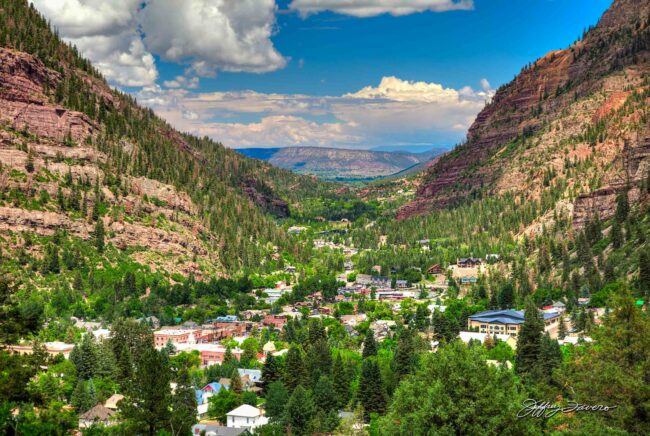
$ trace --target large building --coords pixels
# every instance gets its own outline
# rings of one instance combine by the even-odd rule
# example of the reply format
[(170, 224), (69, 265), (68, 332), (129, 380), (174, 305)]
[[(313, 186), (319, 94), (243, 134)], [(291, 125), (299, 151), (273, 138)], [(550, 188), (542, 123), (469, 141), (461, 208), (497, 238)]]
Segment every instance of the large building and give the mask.
[[(524, 311), (509, 310), (497, 310), (487, 311), (475, 314), (468, 318), (468, 328), (481, 333), (498, 334), (506, 334), (512, 336), (516, 336), (519, 332), (520, 328), (524, 321)], [(551, 337), (556, 338), (559, 326), (560, 314), (556, 312), (540, 312), (540, 316), (543, 316), (543, 320), (545, 325), (545, 330)]]

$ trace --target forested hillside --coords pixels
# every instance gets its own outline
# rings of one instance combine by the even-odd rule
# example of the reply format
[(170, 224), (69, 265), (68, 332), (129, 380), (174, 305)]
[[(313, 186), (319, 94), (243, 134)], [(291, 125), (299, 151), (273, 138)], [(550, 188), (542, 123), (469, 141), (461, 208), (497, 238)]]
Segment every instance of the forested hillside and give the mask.
[[(230, 272), (242, 267), (259, 266), (270, 259), (274, 246), (297, 255), (296, 249), (277, 226), (271, 216), (286, 217), (299, 205), (299, 198), (327, 196), (331, 187), (311, 178), (301, 177), (242, 156), (207, 138), (198, 138), (177, 132), (150, 110), (138, 106), (131, 96), (111, 89), (96, 70), (72, 47), (62, 42), (28, 1), (3, 0), (0, 4), (0, 51), (0, 120), (2, 140), (2, 178), (0, 222), (2, 226), (47, 235), (56, 229), (87, 239), (96, 222), (105, 221), (107, 243), (113, 240), (123, 247), (135, 245), (149, 247), (168, 240), (183, 247), (168, 252), (189, 255), (210, 253), (210, 271)], [(167, 233), (146, 236), (152, 225), (142, 222), (143, 214), (164, 216)], [(132, 228), (130, 237), (128, 224), (148, 227), (142, 231)], [(177, 230), (190, 236), (174, 235)]]

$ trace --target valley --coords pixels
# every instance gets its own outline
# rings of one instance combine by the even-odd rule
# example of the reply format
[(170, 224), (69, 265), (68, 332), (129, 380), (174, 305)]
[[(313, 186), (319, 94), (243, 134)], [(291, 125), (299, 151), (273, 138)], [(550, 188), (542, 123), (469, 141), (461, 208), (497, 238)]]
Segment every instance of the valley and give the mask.
[[(650, 285), (650, 1), (615, 0), (598, 23), (567, 48), (544, 55), (498, 89), (473, 121), (466, 140), (450, 151), (410, 152), (310, 147), (231, 149), (209, 137), (184, 133), (129, 94), (117, 89), (73, 46), (63, 41), (37, 9), (27, 1), (0, 0), (0, 430), (5, 434), (163, 435), (214, 434), (296, 435), (555, 434), (644, 434), (649, 433)], [(530, 399), (563, 408), (575, 404), (607, 406), (607, 410), (522, 417)]]

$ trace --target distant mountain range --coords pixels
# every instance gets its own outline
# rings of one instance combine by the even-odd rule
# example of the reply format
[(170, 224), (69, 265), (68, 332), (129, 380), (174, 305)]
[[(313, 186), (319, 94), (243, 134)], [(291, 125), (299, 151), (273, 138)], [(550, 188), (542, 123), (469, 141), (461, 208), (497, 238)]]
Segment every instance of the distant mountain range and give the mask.
[(426, 151), (417, 153), (406, 151), (401, 151), (397, 146), (398, 151), (359, 150), (313, 147), (288, 147), (286, 148), (254, 148), (238, 149), (237, 151), (248, 157), (264, 160), (278, 167), (291, 170), (303, 174), (311, 174), (324, 179), (337, 180), (369, 180), (392, 175), (420, 165), (427, 162), (446, 151), (442, 148), (431, 148)]

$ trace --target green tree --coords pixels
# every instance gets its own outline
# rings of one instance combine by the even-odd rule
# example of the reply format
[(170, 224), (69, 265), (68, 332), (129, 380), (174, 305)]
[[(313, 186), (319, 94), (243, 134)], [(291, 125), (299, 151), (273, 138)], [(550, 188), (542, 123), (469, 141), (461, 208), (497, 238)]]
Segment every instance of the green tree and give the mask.
[(266, 359), (262, 368), (262, 372), (261, 376), (263, 389), (266, 391), (267, 387), (272, 383), (281, 379), (282, 377), (282, 369), (281, 365), (275, 358), (272, 353), (268, 352), (266, 356)]
[(399, 337), (396, 352), (393, 361), (393, 369), (398, 379), (399, 380), (414, 371), (416, 363), (416, 357), (414, 348), (412, 332), (409, 330), (404, 330)]
[(171, 401), (171, 424), (172, 434), (181, 435), (186, 435), (191, 432), (191, 428), (196, 422), (196, 418), (197, 402), (195, 392), (191, 382), (189, 371), (184, 368), (178, 371), (177, 381), (177, 385)]
[(363, 345), (362, 357), (364, 358), (371, 356), (377, 356), (377, 346), (372, 329), (369, 328), (364, 340)]
[(369, 357), (363, 360), (357, 395), (357, 399), (362, 404), (368, 418), (373, 413), (383, 414), (386, 410), (387, 402), (387, 395), (383, 383), (380, 369), (375, 357)]
[(99, 253), (103, 253), (105, 246), (105, 231), (103, 221), (102, 219), (98, 219), (95, 226), (94, 233), (94, 241), (95, 247)]
[(642, 250), (639, 256), (639, 283), (641, 292), (645, 295), (650, 295), (650, 255), (647, 250)]
[(332, 377), (334, 384), (333, 388), (336, 394), (337, 403), (339, 408), (345, 407), (348, 403), (350, 399), (350, 381), (344, 363), (342, 356), (339, 353), (334, 360), (332, 370)]
[(532, 299), (527, 298), (524, 316), (524, 322), (520, 329), (517, 340), (516, 367), (517, 373), (527, 375), (534, 376), (538, 375), (539, 363), (541, 352), (542, 337), (544, 332), (544, 324), (540, 316), (539, 311)]
[(285, 411), (287, 431), (299, 436), (309, 434), (310, 432), (310, 422), (316, 411), (316, 409), (311, 394), (303, 386), (298, 386), (294, 391), (287, 403)]
[(303, 354), (300, 348), (296, 345), (292, 344), (289, 348), (285, 360), (285, 370), (282, 378), (284, 386), (291, 392), (299, 385), (307, 386), (308, 382), (306, 370), (304, 363)]
[(382, 434), (401, 435), (454, 434), (460, 435), (499, 434), (531, 435), (540, 433), (536, 420), (517, 419), (517, 414), (526, 395), (511, 373), (486, 364), (483, 352), (480, 347), (467, 347), (459, 341), (455, 341), (443, 347), (436, 353), (425, 355), (419, 370), (413, 376), (402, 381), (396, 391), (386, 417), (380, 419), (379, 424)]
[(230, 379), (231, 379), (230, 388), (233, 392), (240, 394), (242, 392), (243, 388), (242, 382), (238, 369), (233, 369)]
[(266, 396), (266, 414), (270, 419), (272, 421), (280, 421), (284, 418), (285, 407), (289, 399), (289, 393), (281, 381), (276, 381), (268, 385)]
[(619, 223), (626, 221), (629, 214), (630, 209), (627, 190), (622, 192), (617, 195), (617, 206), (615, 215), (616, 219)]
[(135, 359), (135, 368), (132, 379), (125, 392), (125, 397), (120, 403), (120, 411), (127, 423), (128, 427), (137, 432), (141, 432), (152, 436), (162, 429), (168, 428), (170, 420), (171, 394), (170, 382), (171, 376), (167, 361), (163, 353), (157, 351), (152, 345), (144, 349)]
[(227, 418), (226, 414), (242, 404), (240, 396), (231, 390), (222, 387), (217, 394), (209, 398), (208, 415), (212, 418), (216, 419), (225, 424)]
[(317, 408), (321, 410), (326, 414), (337, 410), (337, 401), (336, 394), (333, 387), (332, 381), (327, 375), (322, 375), (314, 386), (313, 395), (314, 402)]

